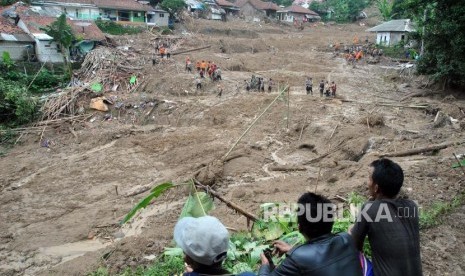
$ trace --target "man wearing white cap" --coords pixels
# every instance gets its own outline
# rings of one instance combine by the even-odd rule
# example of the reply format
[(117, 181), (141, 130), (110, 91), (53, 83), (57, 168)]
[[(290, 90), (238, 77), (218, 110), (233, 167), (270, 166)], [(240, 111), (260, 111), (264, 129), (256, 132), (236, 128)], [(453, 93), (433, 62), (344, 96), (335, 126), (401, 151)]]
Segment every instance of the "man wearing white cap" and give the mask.
[[(178, 246), (183, 249), (185, 256), (185, 262), (190, 267), (184, 276), (231, 275), (227, 270), (223, 269), (222, 264), (226, 257), (229, 244), (229, 235), (227, 230), (223, 224), (216, 218), (211, 216), (198, 217), (200, 218), (186, 217), (179, 220), (174, 229), (174, 239)], [(244, 272), (236, 276), (255, 276), (255, 274), (250, 272)]]

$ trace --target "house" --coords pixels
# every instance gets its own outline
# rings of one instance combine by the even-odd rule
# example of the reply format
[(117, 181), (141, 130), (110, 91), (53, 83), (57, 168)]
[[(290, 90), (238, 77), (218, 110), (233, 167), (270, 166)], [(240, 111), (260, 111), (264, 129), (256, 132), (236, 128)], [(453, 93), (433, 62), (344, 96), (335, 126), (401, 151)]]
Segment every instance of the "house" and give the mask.
[[(115, 21), (124, 21), (144, 23), (146, 22), (146, 13), (152, 9), (149, 5), (144, 5), (136, 1), (132, 0), (92, 0), (95, 5), (99, 8), (100, 12), (103, 16)], [(72, 0), (70, 1), (76, 1)]]
[(40, 7), (44, 10), (49, 10), (47, 11), (55, 10), (60, 13), (66, 13), (68, 17), (75, 19), (84, 20), (94, 20), (100, 17), (101, 13), (98, 7), (94, 4), (93, 0), (31, 0), (31, 5)]
[(147, 25), (168, 26), (168, 13), (165, 11), (158, 9), (153, 9), (150, 5), (144, 4), (134, 0), (32, 0), (32, 5), (41, 7), (45, 10), (55, 10), (61, 13), (66, 13), (70, 18), (78, 20), (94, 20), (99, 19), (110, 20), (120, 22), (146, 23)]
[(280, 10), (279, 6), (272, 2), (266, 2), (259, 0), (237, 0), (234, 4), (240, 8), (240, 14), (245, 17), (251, 18), (262, 17), (275, 17), (278, 10)]
[[(58, 63), (63, 62), (63, 57), (59, 45), (53, 41), (53, 38), (46, 34), (42, 29), (56, 21), (56, 15), (52, 12), (50, 17), (45, 10), (40, 7), (28, 7), (19, 2), (15, 4), (4, 8), (1, 13), (2, 23), (2, 30), (7, 25), (12, 29), (20, 29), (22, 33), (28, 36), (30, 40), (27, 48), (30, 49), (32, 44), (35, 57), (41, 62), (47, 62)], [(92, 21), (86, 21), (72, 20), (68, 18), (67, 22), (70, 26), (77, 40), (71, 52), (77, 55), (82, 55), (93, 48), (99, 42), (105, 39), (104, 35), (98, 27)]]
[(12, 19), (0, 15), (0, 56), (3, 55), (3, 52), (8, 52), (11, 59), (16, 61), (23, 60), (29, 60), (33, 59), (34, 55), (34, 40), (20, 28), (13, 23), (15, 19), (11, 18)]
[(238, 7), (234, 4), (233, 3), (226, 0), (216, 0), (216, 4), (225, 11), (227, 15), (238, 15), (240, 10), (239, 7)]
[(218, 6), (216, 2), (213, 0), (204, 0), (204, 3), (207, 9), (206, 8), (207, 14), (207, 18), (213, 20), (226, 20), (226, 14), (225, 10)]
[(281, 21), (292, 22), (296, 21), (300, 22), (315, 21), (319, 21), (321, 18), (317, 13), (301, 6), (296, 5), (292, 5), (290, 6), (282, 9), (277, 12), (278, 14), (278, 19)]
[(386, 22), (374, 27), (367, 30), (369, 32), (376, 32), (377, 36), (376, 43), (388, 46), (396, 45), (398, 43), (402, 41), (407, 42), (407, 37), (409, 32), (415, 32), (416, 30), (412, 23), (410, 19), (401, 19), (397, 20), (393, 20)]
[(146, 24), (150, 26), (168, 26), (169, 24), (169, 13), (163, 10), (159, 9), (152, 9), (148, 11), (147, 12), (147, 17)]
[(204, 5), (201, 1), (193, 0), (184, 0), (187, 6), (187, 10), (192, 13), (197, 11), (201, 11), (205, 9)]

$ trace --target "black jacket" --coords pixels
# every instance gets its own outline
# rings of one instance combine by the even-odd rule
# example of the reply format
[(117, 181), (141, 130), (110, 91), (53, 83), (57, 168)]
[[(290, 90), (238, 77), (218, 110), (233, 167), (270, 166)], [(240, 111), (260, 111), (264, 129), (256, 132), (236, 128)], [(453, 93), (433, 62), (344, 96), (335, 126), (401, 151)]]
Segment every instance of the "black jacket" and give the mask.
[(327, 234), (311, 240), (305, 244), (294, 248), (288, 253), (286, 258), (277, 268), (272, 271), (269, 265), (262, 265), (259, 271), (259, 276), (311, 276), (315, 275), (320, 276), (361, 276), (362, 272), (357, 250), (350, 236), (346, 233), (340, 233), (338, 234)]

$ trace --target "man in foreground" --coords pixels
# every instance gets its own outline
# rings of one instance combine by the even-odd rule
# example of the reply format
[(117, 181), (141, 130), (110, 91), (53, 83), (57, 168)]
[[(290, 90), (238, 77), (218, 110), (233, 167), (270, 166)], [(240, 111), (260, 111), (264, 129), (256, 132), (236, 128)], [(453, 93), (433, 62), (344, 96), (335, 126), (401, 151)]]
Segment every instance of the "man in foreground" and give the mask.
[(261, 257), (262, 263), (259, 272), (259, 276), (265, 276), (269, 275), (276, 276), (309, 276), (313, 275), (338, 276), (342, 275), (347, 276), (361, 276), (362, 272), (357, 251), (350, 236), (346, 233), (333, 234), (331, 233), (334, 221), (334, 205), (327, 199), (319, 195), (310, 192), (304, 194), (299, 198), (298, 203), (299, 208), (297, 219), (299, 226), (299, 230), (305, 237), (307, 241), (305, 244), (294, 248), (282, 241), (276, 241), (273, 245), (275, 249), (280, 255), (285, 254), (287, 256), (284, 260), (276, 269), (272, 270), (267, 259), (263, 253)]
[(396, 198), (403, 184), (404, 176), (402, 169), (399, 165), (388, 159), (380, 159), (371, 163), (372, 170), (369, 177), (368, 186), (371, 198), (367, 203), (365, 203), (354, 226), (350, 232), (359, 250), (362, 250), (364, 240), (367, 235), (372, 251), (372, 258), (374, 275), (379, 276), (405, 275), (414, 276), (422, 275), (419, 238), (419, 216), (417, 204), (408, 199)]
[[(183, 275), (189, 276), (224, 275), (232, 275), (222, 267), (223, 262), (226, 258), (229, 244), (229, 234), (225, 227), (217, 218), (209, 216), (199, 217), (200, 218), (185, 217), (178, 221), (174, 230), (174, 239), (177, 244), (183, 251), (185, 255), (186, 271)], [(235, 276), (253, 276), (256, 274), (249, 272), (244, 272)]]

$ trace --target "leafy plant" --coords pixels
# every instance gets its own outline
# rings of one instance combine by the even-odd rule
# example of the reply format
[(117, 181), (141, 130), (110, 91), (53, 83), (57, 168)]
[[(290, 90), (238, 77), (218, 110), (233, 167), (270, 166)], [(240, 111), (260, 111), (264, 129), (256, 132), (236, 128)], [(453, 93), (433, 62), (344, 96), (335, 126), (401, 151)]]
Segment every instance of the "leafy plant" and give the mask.
[(57, 18), (57, 20), (52, 23), (44, 28), (40, 29), (46, 33), (46, 34), (52, 37), (55, 42), (59, 45), (63, 58), (64, 63), (67, 68), (67, 74), (71, 77), (71, 67), (68, 62), (69, 56), (69, 49), (72, 44), (76, 39), (73, 33), (71, 26), (67, 23), (66, 14), (64, 13)]
[(452, 164), (452, 168), (454, 168), (465, 167), (465, 157), (464, 159), (460, 161), (460, 164), (459, 162)]
[(151, 203), (152, 199), (159, 197), (162, 194), (169, 189), (175, 186), (172, 182), (167, 182), (160, 184), (153, 188), (148, 196), (141, 200), (125, 217), (121, 222), (121, 224), (123, 224), (129, 221), (137, 212), (137, 211), (146, 207)]
[(377, 6), (382, 16), (384, 21), (390, 20), (392, 18), (393, 14), (394, 0), (378, 0), (377, 2)]
[(187, 200), (184, 205), (179, 218), (188, 217), (199, 217), (207, 215), (209, 211), (213, 210), (214, 206), (213, 199), (207, 194), (203, 192), (195, 192), (190, 194)]
[(171, 16), (172, 16), (183, 9), (185, 5), (185, 4), (184, 0), (163, 0), (160, 5), (162, 9), (163, 9), (169, 12)]
[(428, 209), (424, 210), (420, 213), (419, 221), (421, 229), (426, 229), (431, 228), (437, 226), (441, 224), (443, 220), (442, 218), (446, 215), (465, 203), (465, 193), (460, 193), (453, 198), (450, 202), (436, 202), (431, 205)]
[(124, 26), (114, 22), (115, 21), (105, 21), (99, 19), (95, 21), (96, 24), (102, 32), (114, 35), (135, 34), (143, 32), (145, 30), (143, 27), (133, 26)]
[(13, 60), (12, 60), (9, 52), (4, 51), (2, 54), (2, 64), (8, 72), (15, 64)]
[(37, 105), (37, 101), (31, 97), (25, 87), (17, 83), (10, 81), (5, 80), (0, 76), (0, 123), (7, 123), (11, 125), (19, 124), (23, 124), (29, 122), (33, 119), (36, 112)]

